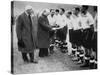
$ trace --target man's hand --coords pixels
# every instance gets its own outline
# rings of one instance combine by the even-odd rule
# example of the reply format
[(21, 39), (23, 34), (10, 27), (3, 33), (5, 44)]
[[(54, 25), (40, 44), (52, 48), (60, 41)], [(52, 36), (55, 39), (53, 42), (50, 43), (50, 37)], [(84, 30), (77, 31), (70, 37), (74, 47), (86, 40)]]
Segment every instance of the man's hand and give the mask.
[(52, 30), (56, 30), (61, 28), (60, 27), (58, 28), (52, 28)]
[(56, 28), (52, 28), (52, 30), (56, 30)]
[(81, 29), (81, 32), (83, 32), (83, 29)]

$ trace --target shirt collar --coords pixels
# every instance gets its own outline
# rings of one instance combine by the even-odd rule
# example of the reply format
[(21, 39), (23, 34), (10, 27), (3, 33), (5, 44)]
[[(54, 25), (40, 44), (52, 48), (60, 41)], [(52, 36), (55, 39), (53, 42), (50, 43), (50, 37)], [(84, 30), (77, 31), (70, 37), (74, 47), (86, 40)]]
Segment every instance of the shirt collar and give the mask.
[(25, 11), (25, 13), (28, 17), (30, 15)]

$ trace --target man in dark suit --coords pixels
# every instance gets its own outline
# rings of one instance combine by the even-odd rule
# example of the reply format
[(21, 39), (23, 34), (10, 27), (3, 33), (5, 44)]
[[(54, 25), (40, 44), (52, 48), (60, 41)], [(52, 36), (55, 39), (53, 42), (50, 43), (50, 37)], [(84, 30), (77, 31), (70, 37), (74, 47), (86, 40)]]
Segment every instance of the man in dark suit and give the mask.
[[(33, 27), (37, 28), (36, 25), (37, 27), (36, 23), (37, 25), (36, 20), (32, 20), (32, 15), (33, 11), (31, 6), (26, 6), (25, 11), (26, 12), (24, 12), (20, 15), (19, 16), (17, 20), (16, 27), (17, 36), (18, 40), (18, 48), (20, 52), (21, 50), (22, 56), (22, 57), (25, 63), (26, 62), (36, 63), (38, 62), (34, 60), (34, 51), (36, 48), (36, 35), (32, 35), (34, 34), (32, 33), (37, 34), (37, 31), (33, 29), (35, 28)], [(28, 59), (27, 54), (29, 54), (30, 60)], [(34, 39), (35, 36), (35, 41)], [(33, 17), (35, 17), (34, 15)]]
[(48, 9), (46, 10), (44, 10), (40, 17), (38, 19), (38, 46), (40, 50), (39, 55), (41, 57), (48, 56), (48, 50), (50, 43), (49, 35), (49, 31), (51, 31), (51, 26), (49, 24), (47, 17), (49, 14), (50, 13)]

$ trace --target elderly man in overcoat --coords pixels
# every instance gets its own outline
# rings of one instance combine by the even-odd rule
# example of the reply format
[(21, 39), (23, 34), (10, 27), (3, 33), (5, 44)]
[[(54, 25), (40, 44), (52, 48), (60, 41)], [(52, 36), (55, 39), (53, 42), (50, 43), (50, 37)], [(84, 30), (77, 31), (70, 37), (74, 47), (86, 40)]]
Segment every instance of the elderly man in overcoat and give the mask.
[(50, 43), (49, 35), (49, 31), (53, 30), (52, 29), (50, 25), (49, 24), (47, 17), (49, 14), (50, 13), (48, 9), (47, 9), (43, 11), (41, 15), (38, 19), (38, 46), (40, 50), (39, 53), (40, 58), (41, 57), (48, 56), (48, 50)]
[[(25, 7), (25, 12), (24, 12), (20, 15), (19, 16), (17, 20), (16, 26), (16, 30), (18, 41), (18, 48), (20, 52), (21, 50), (22, 56), (22, 57), (25, 63), (26, 62), (36, 63), (38, 62), (34, 60), (34, 50), (36, 49), (37, 45), (37, 38), (36, 40), (37, 36), (37, 25), (38, 27), (37, 23), (37, 19), (36, 15), (33, 14), (33, 11), (32, 6), (29, 5)], [(27, 55), (29, 54), (30, 59), (29, 60)]]

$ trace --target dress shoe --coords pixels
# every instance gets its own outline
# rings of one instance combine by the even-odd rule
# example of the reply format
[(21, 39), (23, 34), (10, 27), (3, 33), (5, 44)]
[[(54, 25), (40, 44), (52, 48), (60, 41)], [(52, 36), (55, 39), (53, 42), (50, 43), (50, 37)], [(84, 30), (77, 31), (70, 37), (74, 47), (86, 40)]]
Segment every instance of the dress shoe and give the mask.
[(37, 64), (39, 62), (32, 60), (31, 59), (30, 63), (34, 63)]
[(81, 66), (79, 67), (89, 67), (89, 60), (85, 60), (84, 64)]
[(82, 64), (82, 61), (80, 60), (76, 63), (78, 64)]
[(24, 60), (25, 65), (26, 64), (30, 62), (29, 60)]
[(43, 53), (41, 56), (39, 53), (39, 57), (44, 57)]

